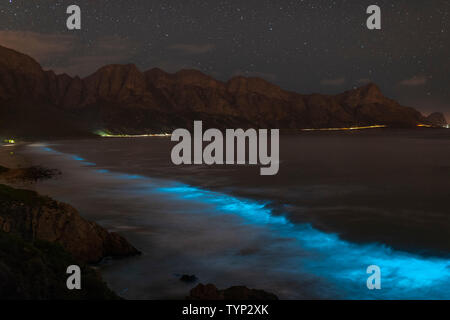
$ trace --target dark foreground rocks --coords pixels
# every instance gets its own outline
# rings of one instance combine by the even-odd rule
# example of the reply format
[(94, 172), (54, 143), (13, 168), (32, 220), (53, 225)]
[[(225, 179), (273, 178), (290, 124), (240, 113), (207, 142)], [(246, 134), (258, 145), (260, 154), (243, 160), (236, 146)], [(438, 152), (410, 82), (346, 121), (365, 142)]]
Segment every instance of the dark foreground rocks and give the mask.
[(105, 257), (125, 257), (139, 254), (139, 251), (130, 244), (123, 237), (116, 233), (110, 233), (95, 223), (83, 219), (73, 207), (67, 204), (56, 201), (50, 198), (41, 196), (32, 191), (16, 189), (0, 184), (0, 230), (6, 233), (18, 235), (26, 241), (40, 240), (59, 244), (78, 261), (85, 263), (93, 263), (98, 262)]
[[(34, 191), (16, 189), (5, 185), (0, 184), (0, 300), (10, 299), (41, 300), (45, 299), (72, 300), (99, 300), (120, 299), (103, 281), (98, 271), (87, 264), (94, 263), (107, 256), (118, 257), (124, 257), (139, 254), (139, 251), (118, 234), (110, 233), (95, 223), (83, 219), (75, 209), (69, 205), (39, 195)], [(66, 284), (68, 275), (66, 271), (70, 265), (78, 265), (81, 269), (82, 290), (68, 290)], [(9, 170), (1, 170), (5, 173)]]
[(40, 166), (34, 166), (23, 168), (8, 168), (0, 166), (0, 179), (8, 182), (13, 184), (18, 182), (27, 183), (37, 183), (38, 181), (42, 181), (52, 179), (62, 174), (59, 170), (55, 169), (51, 169)]
[(190, 295), (185, 299), (190, 300), (257, 300), (261, 301), (270, 300), (278, 300), (277, 296), (271, 293), (266, 292), (262, 290), (250, 289), (244, 286), (234, 286), (227, 289), (221, 290), (217, 289), (213, 284), (206, 284), (208, 285), (199, 284), (194, 288), (190, 291)]
[[(0, 300), (113, 300), (120, 299), (102, 280), (100, 274), (91, 267), (81, 264), (58, 244), (40, 240), (26, 241), (17, 235), (13, 235), (0, 231)], [(68, 290), (66, 286), (67, 275), (66, 270), (69, 265), (79, 265), (81, 269), (81, 280), (82, 286), (81, 290)]]

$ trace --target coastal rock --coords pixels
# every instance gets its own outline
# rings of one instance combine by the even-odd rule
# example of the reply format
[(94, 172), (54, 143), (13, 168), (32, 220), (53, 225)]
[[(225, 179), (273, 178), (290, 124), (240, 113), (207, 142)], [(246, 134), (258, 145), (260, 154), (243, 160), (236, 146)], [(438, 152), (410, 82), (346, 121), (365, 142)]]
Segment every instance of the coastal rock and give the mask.
[[(379, 87), (372, 83), (337, 95), (325, 95), (317, 94), (303, 95), (285, 90), (261, 78), (234, 77), (227, 82), (221, 82), (197, 70), (184, 70), (171, 74), (159, 69), (142, 72), (134, 65), (107, 65), (85, 78), (57, 75), (51, 71), (43, 71), (40, 65), (30, 57), (0, 46), (0, 133), (37, 136), (50, 135), (62, 136), (88, 134), (97, 130), (107, 130), (113, 133), (142, 133), (168, 131), (182, 127), (191, 128), (193, 120), (203, 120), (204, 127), (226, 128), (241, 127), (293, 129), (376, 125), (386, 125), (394, 127), (414, 127), (421, 123), (426, 123), (426, 119), (419, 111), (401, 105), (395, 101), (384, 97)], [(430, 121), (442, 123), (442, 119), (433, 116)]]
[(128, 243), (123, 237), (116, 233), (110, 233), (95, 223), (83, 219), (72, 206), (39, 195), (32, 191), (14, 189), (0, 184), (0, 229), (8, 233), (17, 234), (27, 240), (42, 240), (62, 245), (76, 260), (88, 263), (95, 263), (108, 256), (117, 257), (124, 257), (139, 254), (138, 250)]
[(27, 183), (37, 183), (35, 182), (51, 179), (62, 174), (59, 170), (54, 169), (50, 169), (40, 166), (33, 166), (25, 168), (15, 168), (11, 169), (0, 166), (0, 181), (3, 180), (13, 184), (19, 181)]
[[(0, 231), (0, 300), (117, 300), (121, 298), (108, 288), (98, 271), (77, 261), (58, 244), (39, 240), (31, 241), (26, 241), (20, 237)], [(67, 290), (66, 284), (67, 278), (66, 267), (75, 264), (81, 267), (81, 278), (82, 286), (81, 290)]]
[(278, 300), (277, 296), (271, 293), (266, 292), (262, 290), (250, 289), (244, 286), (234, 286), (227, 289), (221, 290), (217, 289), (213, 284), (206, 284), (208, 285), (199, 284), (194, 288), (190, 291), (190, 295), (186, 298), (189, 300), (257, 300), (261, 301), (272, 300)]
[(442, 127), (447, 125), (448, 123), (444, 115), (445, 114), (443, 114), (439, 112), (438, 112), (430, 114), (426, 119), (426, 122), (431, 125), (437, 127)]

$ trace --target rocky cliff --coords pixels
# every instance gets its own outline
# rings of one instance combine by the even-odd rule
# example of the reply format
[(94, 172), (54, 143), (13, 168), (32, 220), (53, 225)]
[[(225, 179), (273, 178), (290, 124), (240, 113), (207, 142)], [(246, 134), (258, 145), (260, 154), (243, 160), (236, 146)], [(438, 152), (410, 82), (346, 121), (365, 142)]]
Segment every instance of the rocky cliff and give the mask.
[(44, 71), (38, 63), (28, 56), (0, 46), (0, 133), (19, 135), (58, 135), (62, 136), (86, 134), (102, 128), (117, 133), (136, 133), (168, 131), (180, 127), (191, 127), (193, 120), (203, 120), (206, 127), (256, 127), (290, 129), (355, 126), (380, 124), (399, 127), (412, 127), (427, 121), (419, 111), (403, 106), (384, 96), (374, 83), (337, 95), (323, 95), (317, 94), (303, 95), (285, 90), (260, 78), (235, 77), (226, 82), (218, 81), (198, 71), (185, 69), (171, 75), (157, 68), (142, 73), (133, 65), (111, 65), (103, 67), (93, 74), (83, 79), (66, 75), (57, 75), (51, 71)]
[[(45, 241), (26, 241), (20, 237), (0, 231), (0, 300), (101, 300), (120, 299), (114, 292), (109, 289), (96, 270), (77, 261), (58, 244)], [(69, 265), (79, 265), (81, 269), (81, 280), (82, 286), (81, 290), (68, 290), (66, 286), (67, 275), (66, 270)]]
[(86, 263), (94, 263), (107, 256), (122, 257), (140, 254), (137, 250), (118, 234), (110, 233), (95, 223), (83, 219), (75, 209), (69, 205), (55, 201), (50, 198), (41, 196), (32, 191), (15, 189), (4, 185), (0, 185), (0, 230), (6, 233), (17, 235), (27, 241), (39, 240), (59, 244), (77, 260)]
[(428, 124), (438, 127), (442, 127), (447, 125), (448, 123), (445, 117), (442, 113), (438, 112), (430, 114), (426, 119)]

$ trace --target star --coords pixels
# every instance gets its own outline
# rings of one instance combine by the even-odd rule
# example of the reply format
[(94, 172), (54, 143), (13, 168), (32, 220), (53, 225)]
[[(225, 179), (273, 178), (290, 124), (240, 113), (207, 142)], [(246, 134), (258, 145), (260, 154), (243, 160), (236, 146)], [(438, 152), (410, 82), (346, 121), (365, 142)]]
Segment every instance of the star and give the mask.
[[(200, 65), (202, 71), (214, 70), (214, 77), (227, 81), (237, 69), (243, 72), (252, 64), (251, 73), (273, 74), (274, 83), (285, 89), (298, 92), (336, 93), (332, 87), (325, 87), (320, 83), (324, 79), (363, 79), (368, 77), (367, 70), (374, 70), (371, 80), (379, 85), (384, 94), (407, 105), (413, 95), (425, 105), (438, 103), (450, 111), (448, 84), (450, 42), (446, 41), (449, 36), (449, 9), (444, 5), (429, 6), (422, 0), (412, 0), (401, 3), (380, 5), (385, 23), (380, 33), (369, 33), (366, 27), (366, 8), (349, 1), (339, 3), (327, 0), (274, 2), (261, 0), (256, 6), (246, 2), (224, 1), (206, 1), (158, 0), (125, 6), (116, 1), (103, 1), (77, 0), (83, 15), (83, 32), (71, 34), (68, 49), (60, 44), (67, 44), (65, 2), (60, 0), (51, 2), (24, 1), (14, 2), (9, 0), (10, 5), (0, 5), (0, 45), (17, 46), (18, 51), (26, 51), (47, 68), (84, 76), (88, 75), (103, 64), (118, 63), (134, 63), (143, 71), (157, 66), (175, 73), (181, 68), (194, 68)], [(429, 81), (427, 90), (396, 90), (399, 82), (423, 74), (433, 75), (433, 81)], [(432, 92), (431, 100), (427, 93)]]

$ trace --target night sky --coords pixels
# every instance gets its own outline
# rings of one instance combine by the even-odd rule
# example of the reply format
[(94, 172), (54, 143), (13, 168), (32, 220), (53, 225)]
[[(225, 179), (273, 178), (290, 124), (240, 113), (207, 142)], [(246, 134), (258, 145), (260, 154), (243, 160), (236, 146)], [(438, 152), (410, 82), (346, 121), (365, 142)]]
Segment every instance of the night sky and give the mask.
[[(157, 66), (171, 73), (186, 67), (198, 69), (220, 80), (226, 80), (235, 75), (258, 76), (277, 84), (286, 89), (303, 93), (337, 93), (371, 81), (377, 83), (386, 95), (424, 112), (443, 111), (450, 118), (450, 0), (397, 0), (393, 1), (339, 0), (303, 0), (289, 1), (273, 0), (217, 1), (100, 0), (75, 0), (65, 1), (35, 0), (0, 0), (0, 44), (33, 55), (45, 68), (74, 75), (86, 76), (105, 64), (116, 63), (134, 63), (143, 71)], [(66, 29), (66, 7), (72, 4), (80, 5), (82, 12), (82, 30), (70, 31)], [(382, 30), (371, 31), (366, 28), (367, 6), (378, 4), (382, 11)]]

